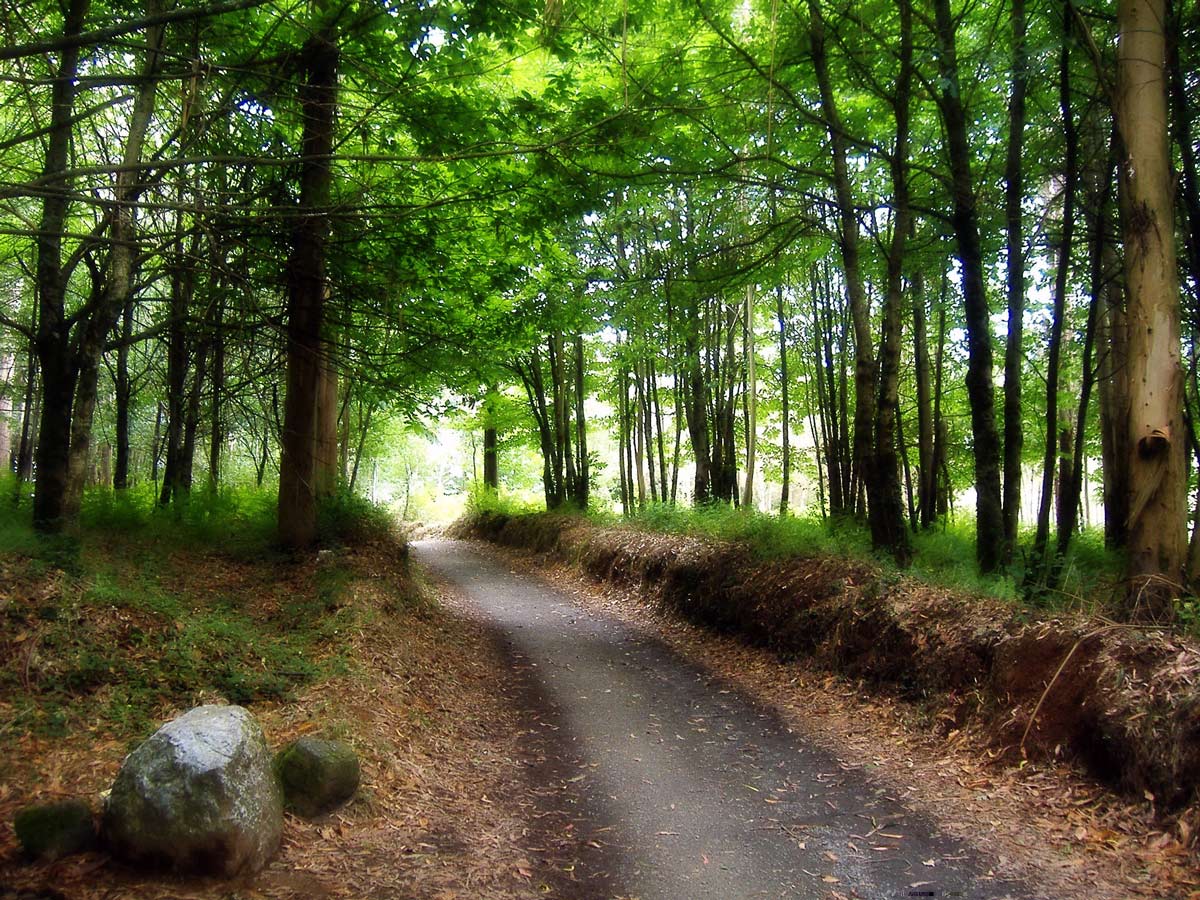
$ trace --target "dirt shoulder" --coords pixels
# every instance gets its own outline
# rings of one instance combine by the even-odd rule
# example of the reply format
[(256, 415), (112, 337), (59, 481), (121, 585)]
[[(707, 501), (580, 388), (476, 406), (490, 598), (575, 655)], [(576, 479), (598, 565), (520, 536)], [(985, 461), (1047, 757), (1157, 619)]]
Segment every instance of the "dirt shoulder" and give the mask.
[[(507, 684), (506, 662), (489, 631), (456, 609), (452, 597), (437, 603), (437, 586), (417, 589), (396, 544), (375, 544), (338, 552), (338, 603), (355, 611), (353, 627), (332, 637), (347, 663), (339, 672), (306, 685), (284, 700), (248, 703), (274, 748), (306, 732), (349, 740), (359, 753), (363, 769), (362, 788), (350, 805), (317, 822), (286, 817), (282, 851), (263, 873), (235, 883), (137, 873), (96, 852), (46, 865), (29, 865), (20, 860), (11, 824), (15, 810), (31, 802), (83, 796), (96, 808), (135, 739), (101, 718), (71, 720), (62, 736), (8, 735), (0, 752), (0, 895), (82, 898), (330, 898), (398, 897), (440, 899), (475, 897), (516, 898), (561, 896), (577, 843), (572, 833), (540, 826), (537, 770), (544, 760), (537, 744), (527, 740), (528, 714), (496, 684)], [(177, 594), (219, 584), (223, 594), (243, 594), (264, 616), (295, 595), (317, 590), (318, 574), (329, 558), (296, 564), (242, 563), (198, 551), (179, 554), (172, 568), (178, 575)], [(197, 703), (228, 699), (203, 692), (175, 709), (160, 709), (161, 719)]]
[(655, 599), (655, 592), (634, 580), (599, 581), (545, 546), (533, 551), (490, 546), (527, 571), (536, 565), (550, 581), (586, 607), (601, 610), (655, 636), (778, 711), (794, 727), (839, 757), (844, 770), (863, 769), (892, 786), (896, 798), (940, 823), (946, 832), (982, 849), (998, 861), (996, 874), (1046, 885), (1063, 898), (1200, 898), (1200, 883), (1187, 817), (1160, 818), (1153, 801), (1121, 798), (1086, 775), (1076, 763), (1051, 756), (1035, 761), (1017, 761), (995, 749), (992, 734), (967, 722), (945, 721), (945, 704), (918, 700), (903, 692), (883, 689), (869, 679), (841, 675), (820, 658), (781, 660), (779, 653), (690, 623)]

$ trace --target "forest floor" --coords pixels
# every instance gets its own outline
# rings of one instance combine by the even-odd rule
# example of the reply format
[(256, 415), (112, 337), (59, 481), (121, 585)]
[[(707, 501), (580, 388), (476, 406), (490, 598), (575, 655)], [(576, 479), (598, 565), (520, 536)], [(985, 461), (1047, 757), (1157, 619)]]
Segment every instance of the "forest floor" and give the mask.
[[(298, 562), (278, 557), (252, 558), (178, 544), (153, 553), (159, 604), (168, 598), (189, 612), (173, 621), (134, 599), (146, 581), (146, 544), (113, 535), (84, 548), (82, 570), (106, 569), (100, 598), (95, 580), (12, 555), (0, 557), (0, 898), (157, 898), (243, 900), (254, 898), (515, 898), (567, 896), (578, 839), (546, 810), (535, 776), (545, 758), (519, 699), (519, 679), (504, 678), (506, 663), (489, 631), (411, 579), (402, 544), (380, 539)], [(305, 733), (342, 738), (357, 748), (363, 768), (362, 788), (351, 804), (318, 821), (286, 816), (282, 850), (263, 873), (233, 882), (141, 873), (97, 851), (42, 865), (21, 860), (11, 824), (15, 810), (31, 802), (84, 797), (98, 810), (124, 756), (160, 722), (200, 702), (240, 701), (255, 714), (273, 748)], [(291, 629), (287, 610), (312, 612), (323, 633), (303, 650), (316, 667), (304, 683), (274, 692), (252, 682), (278, 650), (274, 628)], [(176, 646), (204, 608), (215, 608), (219, 620), (240, 622), (234, 641), (250, 643), (263, 662), (233, 659), (237, 649), (210, 633), (184, 649)], [(161, 686), (178, 674), (171, 669), (193, 653), (225, 659), (223, 683), (205, 683), (204, 672), (188, 672), (188, 685), (128, 696), (135, 682)], [(121, 677), (79, 679), (80, 656), (109, 648), (103, 664)], [(52, 605), (60, 611), (53, 621), (38, 616)]]
[[(0, 559), (0, 898), (194, 898), (198, 900), (269, 898), (503, 898), (614, 896), (596, 851), (606, 842), (601, 829), (587, 829), (566, 800), (574, 775), (528, 681), (528, 665), (506, 653), (500, 634), (461, 595), (443, 583), (414, 583), (402, 544), (373, 538), (298, 561), (274, 555), (221, 552), (202, 542), (154, 542), (113, 532), (90, 540), (75, 563), (4, 550)], [(1037, 884), (1057, 900), (1151, 897), (1200, 898), (1195, 862), (1157, 822), (1151, 805), (1123, 801), (1067, 768), (989, 764), (984, 745), (967, 736), (937, 737), (920, 710), (837, 677), (680, 623), (636, 594), (600, 588), (572, 570), (521, 554), (500, 556), (537, 583), (541, 572), (583, 607), (644, 633), (749, 695), (838, 758), (842, 771), (868, 774), (893, 796), (993, 862), (996, 875)], [(138, 872), (97, 851), (44, 865), (21, 861), (11, 827), (14, 812), (27, 803), (82, 796), (97, 809), (124, 756), (160, 722), (200, 702), (238, 701), (254, 712), (274, 748), (305, 732), (341, 738), (355, 746), (363, 763), (363, 786), (353, 803), (314, 823), (288, 815), (280, 854), (264, 872), (233, 883)], [(853, 896), (835, 885), (827, 896)]]

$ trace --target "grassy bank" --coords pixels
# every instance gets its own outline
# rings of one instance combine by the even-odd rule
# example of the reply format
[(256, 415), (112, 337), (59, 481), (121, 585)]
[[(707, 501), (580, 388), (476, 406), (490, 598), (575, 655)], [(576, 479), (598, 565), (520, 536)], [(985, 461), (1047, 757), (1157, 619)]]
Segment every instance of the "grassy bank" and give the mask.
[[(0, 746), (26, 736), (56, 737), (82, 729), (107, 731), (120, 738), (140, 737), (168, 711), (218, 699), (245, 705), (287, 700), (299, 686), (347, 670), (352, 664), (336, 637), (375, 612), (350, 601), (351, 572), (338, 552), (300, 559), (284, 554), (274, 546), (275, 510), (273, 496), (251, 490), (197, 495), (176, 509), (158, 510), (149, 491), (89, 493), (76, 532), (48, 537), (33, 531), (27, 497), (8, 508), (0, 523)], [(322, 544), (327, 548), (388, 533), (387, 518), (364, 502), (342, 496), (328, 503), (322, 514)], [(1, 502), (12, 503), (13, 485), (0, 485)]]
[[(1067, 557), (1062, 562), (1062, 580), (1057, 590), (1025, 596), (1022, 589), (1027, 559), (1019, 550), (1011, 570), (1003, 576), (981, 576), (977, 570), (973, 520), (964, 517), (913, 534), (914, 564), (904, 573), (931, 584), (998, 599), (1030, 603), (1040, 610), (1102, 613), (1113, 598), (1113, 589), (1120, 580), (1123, 561), (1119, 554), (1105, 549), (1102, 532), (1090, 529), (1077, 536)], [(702, 508), (649, 504), (626, 518), (608, 511), (588, 511), (585, 519), (598, 526), (624, 525), (652, 533), (694, 536), (739, 544), (760, 560), (831, 558), (867, 563), (886, 572), (900, 574), (890, 556), (872, 551), (869, 532), (863, 523), (849, 519), (773, 515), (739, 509), (720, 504)], [(539, 512), (540, 508), (518, 503), (501, 496), (478, 495), (472, 499), (472, 511), (519, 515)], [(1020, 537), (1021, 548), (1032, 546), (1033, 534), (1031, 529)], [(1188, 620), (1186, 609), (1181, 609), (1182, 618)]]

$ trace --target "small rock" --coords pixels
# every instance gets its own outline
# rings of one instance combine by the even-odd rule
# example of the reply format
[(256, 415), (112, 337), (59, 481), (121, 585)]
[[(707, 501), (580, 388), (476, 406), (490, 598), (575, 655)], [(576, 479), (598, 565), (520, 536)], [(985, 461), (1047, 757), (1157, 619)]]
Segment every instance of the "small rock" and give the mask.
[(280, 751), (276, 758), (276, 768), (284, 793), (285, 802), (288, 809), (306, 818), (313, 818), (329, 812), (345, 803), (354, 795), (360, 780), (360, 768), (357, 756), (352, 748), (342, 741), (302, 737)]
[(27, 807), (19, 811), (14, 818), (14, 830), (27, 858), (42, 861), (52, 861), (68, 855), (87, 851), (94, 846), (96, 836), (92, 812), (83, 800), (68, 800), (59, 802)]
[(227, 876), (260, 870), (279, 847), (282, 829), (282, 793), (273, 772), (271, 756), (261, 730), (249, 712), (239, 706), (199, 706), (163, 726), (127, 757), (114, 783), (105, 810), (103, 832), (114, 854), (130, 861), (166, 865), (176, 869)]

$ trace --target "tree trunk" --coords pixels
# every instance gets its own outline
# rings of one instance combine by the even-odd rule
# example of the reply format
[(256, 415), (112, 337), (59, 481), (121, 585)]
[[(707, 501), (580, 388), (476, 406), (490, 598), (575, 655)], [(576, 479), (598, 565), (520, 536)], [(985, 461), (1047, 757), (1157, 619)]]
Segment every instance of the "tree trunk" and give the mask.
[(33, 448), (33, 424), (38, 417), (35, 409), (38, 404), (37, 383), (38, 371), (36, 349), (31, 343), (28, 352), (26, 367), (20, 436), (16, 457), (16, 473), (18, 485), (32, 480)]
[[(1172, 125), (1181, 163), (1181, 194), (1187, 227), (1183, 228), (1184, 244), (1193, 295), (1193, 315), (1200, 318), (1200, 168), (1197, 161), (1197, 149), (1191, 130), (1193, 118), (1186, 82), (1187, 74), (1194, 71), (1195, 59), (1184, 62), (1182, 56), (1181, 39), (1187, 32), (1188, 23), (1183, 22), (1178, 3), (1167, 0), (1169, 24), (1167, 31)], [(1193, 6), (1192, 32), (1194, 36), (1197, 19)], [(1194, 42), (1187, 48), (1195, 51)]]
[(1105, 232), (1108, 217), (1107, 210), (1111, 195), (1112, 167), (1106, 163), (1101, 178), (1101, 186), (1093, 208), (1089, 212), (1091, 232), (1089, 243), (1089, 276), (1091, 299), (1086, 327), (1082, 369), (1082, 382), (1075, 426), (1073, 456), (1070, 468), (1070, 479), (1064, 490), (1063, 517), (1058, 524), (1057, 553), (1060, 559), (1065, 556), (1078, 524), (1078, 511), (1086, 473), (1085, 440), (1089, 404), (1097, 373), (1093, 360), (1097, 337), (1102, 319), (1105, 293), (1104, 250), (1107, 243)]
[(1008, 327), (1004, 369), (1004, 456), (1003, 511), (1004, 541), (1001, 560), (1004, 565), (1010, 564), (1016, 547), (1021, 497), (1023, 435), (1022, 406), (1023, 321), (1025, 304), (1025, 258), (1022, 207), (1025, 195), (1023, 161), (1026, 92), (1028, 73), (1025, 0), (1011, 0), (1012, 62), (1005, 183), (1006, 248)]
[(817, 0), (809, 0), (811, 55), (830, 141), (834, 187), (839, 217), (838, 234), (847, 294), (854, 331), (855, 353), (854, 379), (855, 399), (851, 481), (856, 485), (862, 483), (873, 456), (873, 428), (875, 417), (876, 383), (875, 350), (871, 327), (870, 306), (861, 272), (859, 248), (859, 228), (848, 166), (845, 132), (840, 119), (831, 81), (825, 44), (825, 25)]
[(182, 441), (179, 457), (178, 476), (176, 490), (189, 495), (193, 485), (193, 478), (196, 442), (199, 424), (201, 400), (207, 378), (208, 346), (203, 346), (198, 350), (192, 384), (188, 393)]
[(1048, 349), (1046, 377), (1046, 427), (1043, 460), (1042, 492), (1040, 500), (1033, 554), (1034, 576), (1037, 582), (1045, 585), (1054, 567), (1048, 557), (1049, 526), (1056, 451), (1059, 444), (1059, 374), (1062, 338), (1066, 313), (1066, 295), (1071, 259), (1075, 212), (1075, 196), (1078, 179), (1078, 144), (1077, 131), (1071, 106), (1070, 83), (1070, 53), (1073, 11), (1068, 0), (1063, 15), (1064, 32), (1060, 55), (1059, 103), (1065, 139), (1065, 154), (1063, 174), (1063, 205), (1058, 256), (1053, 293), (1053, 310)]
[(327, 343), (320, 360), (320, 379), (317, 392), (314, 461), (314, 493), (318, 500), (329, 497), (336, 493), (338, 484), (337, 436), (338, 388), (337, 370), (330, 355), (330, 350)]
[(1127, 353), (1128, 334), (1121, 281), (1117, 274), (1119, 266), (1112, 243), (1108, 238), (1106, 221), (1101, 252), (1104, 272), (1099, 327), (1100, 331), (1099, 344), (1106, 349), (1100, 359), (1098, 377), (1099, 386), (1105, 544), (1110, 549), (1122, 549), (1127, 545), (1129, 510), (1129, 437), (1127, 425), (1130, 410)]
[(12, 457), (11, 422), (13, 410), (12, 392), (15, 386), (15, 357), (11, 352), (0, 351), (0, 471), (9, 472), (11, 468)]
[(791, 455), (790, 436), (790, 410), (787, 325), (783, 285), (776, 285), (776, 313), (779, 331), (780, 387), (781, 411), (781, 492), (779, 510), (781, 516), (787, 515), (790, 509)]
[(130, 343), (133, 333), (133, 300), (129, 297), (122, 312), (121, 331), (121, 342), (118, 351), (115, 392), (116, 412), (116, 446), (113, 488), (119, 491), (127, 489), (129, 485), (130, 453), (130, 407), (133, 393), (129, 370)]
[(574, 340), (574, 353), (575, 445), (577, 456), (575, 498), (578, 509), (585, 510), (589, 506), (590, 476), (586, 430), (585, 399), (584, 347), (582, 335), (575, 335)]
[(498, 434), (496, 422), (496, 405), (498, 390), (496, 386), (490, 386), (485, 400), (484, 411), (485, 421), (483, 435), (483, 481), (484, 487), (492, 491), (498, 491), (499, 486), (498, 451)]
[(306, 81), (299, 91), (303, 122), (302, 163), (298, 219), (287, 269), (288, 365), (284, 420), (281, 442), (278, 530), (281, 543), (290, 548), (308, 547), (316, 537), (315, 459), (316, 403), (321, 374), (320, 360), (326, 287), (325, 254), (329, 225), (329, 205), (331, 181), (330, 158), (333, 148), (339, 54), (334, 27), (326, 25), (307, 41), (301, 56)]
[(938, 320), (938, 338), (935, 346), (934, 375), (933, 441), (932, 462), (933, 475), (930, 526), (938, 518), (943, 518), (948, 515), (951, 489), (948, 473), (948, 438), (946, 421), (942, 414), (943, 378), (944, 370), (943, 366), (946, 335), (945, 295), (947, 288), (947, 273), (943, 271), (942, 287), (937, 310)]
[(746, 443), (747, 447), (745, 481), (741, 505), (750, 512), (754, 507), (754, 480), (756, 469), (757, 431), (757, 377), (754, 320), (754, 284), (749, 284), (746, 288), (745, 300), (744, 349), (746, 372)]
[[(131, 302), (132, 281), (137, 246), (135, 203), (143, 188), (143, 176), (137, 169), (155, 106), (163, 28), (158, 26), (147, 29), (145, 57), (141, 73), (142, 79), (131, 110), (128, 132), (122, 156), (122, 169), (115, 175), (114, 200), (110, 230), (111, 240), (106, 280), (95, 308), (77, 327), (82, 330), (75, 349), (76, 393), (72, 410), (71, 443), (68, 459), (68, 482), (64, 502), (64, 516), (73, 522), (78, 515), (90, 453), (92, 424), (97, 399), (99, 368), (107, 336), (117, 317)], [(147, 0), (147, 13), (152, 16), (160, 10), (159, 0)]]
[(900, 466), (897, 450), (897, 418), (903, 312), (903, 269), (907, 239), (910, 229), (908, 174), (909, 114), (912, 75), (912, 45), (911, 6), (909, 0), (899, 0), (901, 39), (894, 102), (896, 137), (890, 162), (890, 171), (893, 188), (893, 213), (892, 236), (886, 262), (886, 289), (883, 308), (878, 393), (875, 403), (873, 458), (866, 483), (869, 491), (868, 514), (873, 546), (889, 551), (899, 566), (908, 566), (912, 559), (911, 541), (905, 521), (900, 481)]
[(995, 420), (992, 336), (974, 187), (971, 171), (972, 150), (967, 131), (967, 120), (961, 97), (954, 22), (948, 0), (934, 0), (937, 27), (938, 59), (942, 88), (938, 103), (945, 128), (953, 191), (953, 222), (962, 270), (962, 284), (968, 344), (967, 386), (971, 412), (977, 500), (976, 519), (976, 554), (981, 573), (991, 573), (1003, 568), (1004, 529), (1000, 474), (1000, 449)]
[(76, 375), (70, 352), (70, 325), (65, 312), (66, 280), (62, 265), (63, 234), (71, 198), (70, 157), (73, 115), (80, 49), (71, 42), (82, 30), (90, 0), (70, 0), (65, 9), (63, 37), (67, 43), (60, 55), (51, 94), (51, 108), (41, 185), (46, 188), (35, 246), (36, 257), (35, 272), (39, 311), (36, 343), (43, 384), (37, 450), (33, 518), (34, 527), (43, 532), (57, 532), (63, 528), (67, 492), (71, 415)]
[(685, 394), (684, 412), (695, 461), (695, 471), (693, 501), (696, 506), (707, 504), (712, 498), (712, 465), (709, 421), (706, 398), (706, 386), (700, 357), (698, 312), (693, 305), (691, 315), (686, 316), (685, 359), (687, 374), (684, 380)]
[(914, 368), (917, 398), (917, 519), (919, 528), (930, 528), (936, 517), (934, 497), (936, 492), (936, 470), (933, 464), (934, 429), (933, 424), (933, 404), (931, 396), (931, 380), (923, 274), (918, 271), (913, 273), (910, 280), (913, 320)]
[(1180, 352), (1180, 309), (1176, 255), (1171, 161), (1168, 150), (1165, 69), (1165, 0), (1119, 0), (1118, 9), (1119, 44), (1115, 115), (1125, 157), (1119, 169), (1123, 201), (1130, 407), (1127, 429), (1130, 451), (1128, 578), (1127, 612), (1133, 619), (1170, 620), (1174, 614), (1174, 599), (1183, 592), (1186, 510)]

